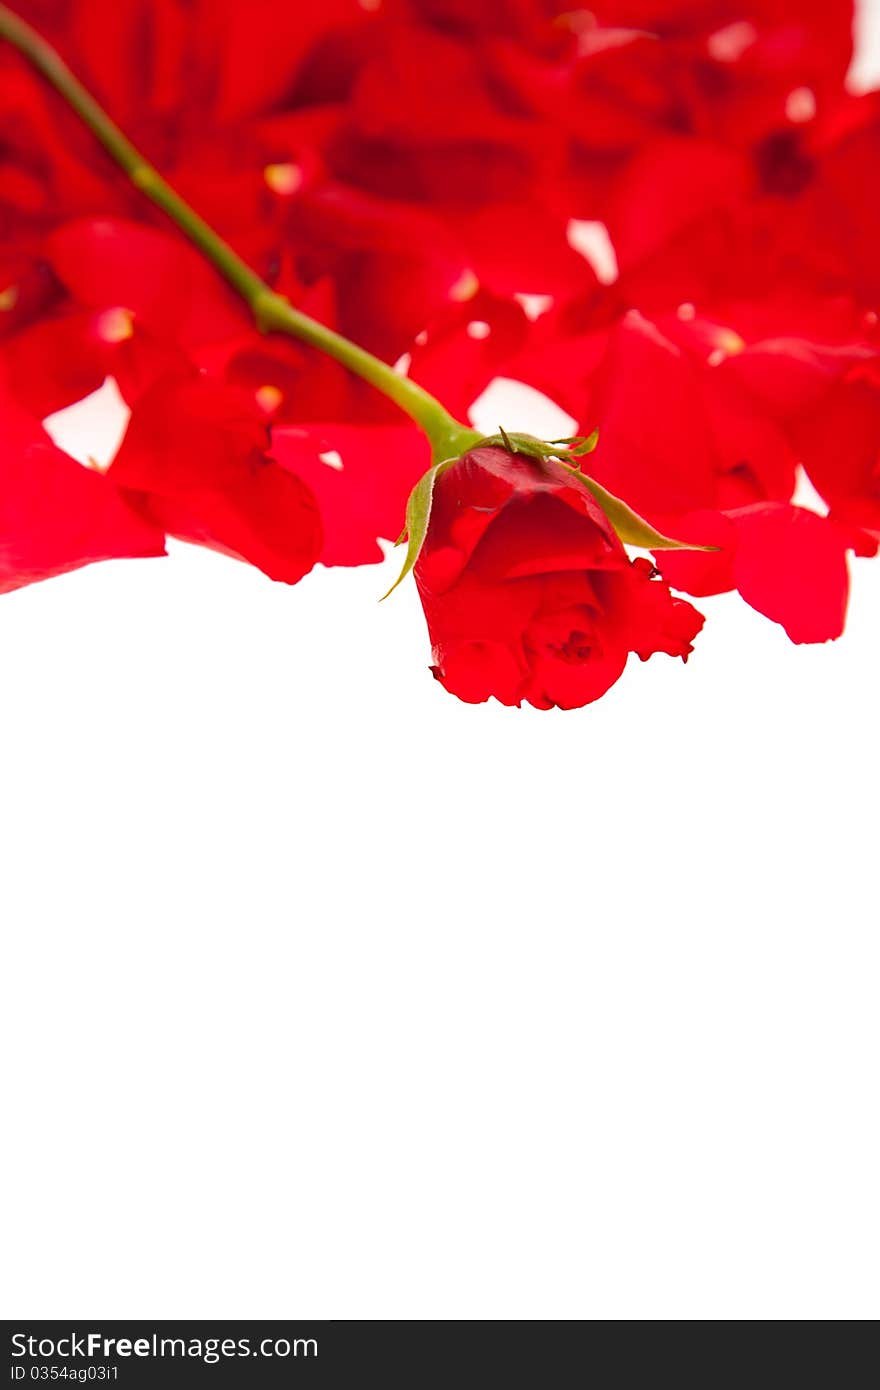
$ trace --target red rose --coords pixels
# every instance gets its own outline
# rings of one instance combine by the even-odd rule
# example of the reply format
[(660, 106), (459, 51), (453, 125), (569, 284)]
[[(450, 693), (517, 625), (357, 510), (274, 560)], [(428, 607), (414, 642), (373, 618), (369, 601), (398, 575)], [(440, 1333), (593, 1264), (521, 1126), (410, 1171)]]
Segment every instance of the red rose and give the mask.
[(630, 651), (645, 659), (657, 650), (686, 658), (704, 619), (690, 604), (673, 596), (647, 560), (630, 561), (612, 526), (585, 487), (555, 460), (536, 460), (493, 447), (477, 447), (438, 476), (427, 535), (414, 571), (432, 642), (435, 676), (453, 693), (468, 702), (481, 702), (494, 695), (501, 703), (519, 705), (524, 700), (539, 708), (581, 706), (601, 696), (621, 675)]

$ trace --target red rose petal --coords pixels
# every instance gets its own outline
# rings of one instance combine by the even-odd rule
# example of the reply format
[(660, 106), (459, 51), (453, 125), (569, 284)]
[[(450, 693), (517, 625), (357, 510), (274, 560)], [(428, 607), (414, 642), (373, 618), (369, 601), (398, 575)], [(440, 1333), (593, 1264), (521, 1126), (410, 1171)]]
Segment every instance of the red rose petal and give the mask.
[(104, 559), (164, 555), (164, 531), (138, 515), (107, 477), (83, 467), (54, 445), (41, 427), (5, 397), (0, 397), (0, 593)]
[(312, 492), (303, 481), (267, 455), (268, 432), (249, 395), (203, 378), (158, 383), (136, 403), (125, 437), (108, 475), (118, 486), (129, 491), (145, 514), (177, 537), (223, 551), (251, 563), (273, 579), (292, 584), (302, 578), (319, 558), (322, 542), (320, 515)]
[[(412, 489), (430, 463), (426, 442), (415, 428), (405, 426), (337, 425), (327, 424), (273, 431), (272, 454), (282, 467), (301, 477), (315, 494), (324, 522), (324, 544), (319, 558), (325, 565), (354, 565), (377, 562), (383, 558), (376, 538), (396, 540), (404, 527), (406, 503)], [(320, 454), (339, 454), (342, 468), (322, 460)]]
[(769, 503), (732, 514), (738, 537), (733, 571), (738, 589), (748, 604), (783, 626), (794, 643), (822, 642), (839, 637), (843, 630), (849, 590), (846, 537), (832, 522), (800, 507)]

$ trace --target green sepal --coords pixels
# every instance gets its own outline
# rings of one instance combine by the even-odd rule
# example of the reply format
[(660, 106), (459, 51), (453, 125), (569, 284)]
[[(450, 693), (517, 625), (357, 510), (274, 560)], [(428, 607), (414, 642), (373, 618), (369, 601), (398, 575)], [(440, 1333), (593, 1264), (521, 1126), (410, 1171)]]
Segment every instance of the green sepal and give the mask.
[(563, 464), (565, 459), (580, 459), (594, 450), (599, 441), (599, 431), (595, 430), (589, 435), (570, 435), (565, 439), (538, 439), (533, 435), (513, 434), (499, 426), (497, 435), (486, 435), (471, 447), (475, 449), (506, 449), (508, 453), (522, 453), (531, 459), (559, 459)]
[(667, 549), (685, 549), (699, 551), (716, 551), (718, 547), (697, 544), (671, 538), (659, 532), (622, 500), (577, 468), (560, 461), (561, 466), (587, 488), (606, 516), (622, 543), (650, 550)]
[(538, 459), (554, 459), (579, 458), (593, 451), (598, 443), (599, 433), (598, 429), (587, 436), (575, 436), (549, 441), (541, 440), (534, 436), (515, 432), (509, 432), (500, 426), (497, 434), (481, 438), (473, 447), (501, 447), (513, 454), (519, 454)]
[(430, 518), (435, 484), (440, 474), (458, 461), (458, 456), (443, 460), (432, 466), (422, 477), (412, 490), (407, 501), (405, 529), (397, 543), (401, 544), (405, 535), (408, 539), (407, 550), (402, 569), (394, 583), (380, 601), (387, 599), (414, 567), (424, 543)]
[(594, 451), (599, 441), (599, 429), (595, 428), (588, 436), (575, 436), (549, 441), (550, 445), (567, 445), (565, 452), (573, 457), (582, 457)]

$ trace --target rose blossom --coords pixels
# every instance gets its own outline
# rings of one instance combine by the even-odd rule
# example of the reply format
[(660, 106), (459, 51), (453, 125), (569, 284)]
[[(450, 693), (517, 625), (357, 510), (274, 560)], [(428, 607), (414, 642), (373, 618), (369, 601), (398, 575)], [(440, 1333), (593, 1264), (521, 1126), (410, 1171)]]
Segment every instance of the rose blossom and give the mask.
[(646, 559), (631, 561), (605, 515), (583, 484), (556, 460), (514, 455), (501, 447), (476, 447), (437, 476), (427, 536), (414, 571), (431, 638), (435, 676), (458, 698), (475, 703), (494, 696), (503, 704), (574, 708), (599, 698), (621, 676), (630, 651), (645, 659), (658, 650), (686, 659), (704, 619), (688, 602), (674, 597)]

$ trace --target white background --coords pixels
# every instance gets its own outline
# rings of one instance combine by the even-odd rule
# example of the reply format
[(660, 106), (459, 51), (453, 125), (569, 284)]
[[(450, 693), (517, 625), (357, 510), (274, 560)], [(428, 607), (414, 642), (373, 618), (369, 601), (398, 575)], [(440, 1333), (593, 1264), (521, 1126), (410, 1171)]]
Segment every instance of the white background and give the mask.
[(602, 702), (574, 714), (461, 705), (431, 680), (420, 609), (411, 584), (379, 607), (393, 568), (315, 572), (292, 591), (211, 553), (175, 546), (170, 560), (106, 564), (0, 600), (0, 898), (4, 961), (2, 1034), (7, 1118), (2, 1309), (4, 1316), (736, 1319), (871, 1319), (879, 1313), (878, 941), (876, 831), (879, 564), (857, 563), (848, 634), (837, 644), (799, 649), (733, 595), (701, 603), (710, 619), (688, 667), (661, 656), (634, 666)]

